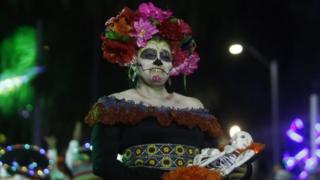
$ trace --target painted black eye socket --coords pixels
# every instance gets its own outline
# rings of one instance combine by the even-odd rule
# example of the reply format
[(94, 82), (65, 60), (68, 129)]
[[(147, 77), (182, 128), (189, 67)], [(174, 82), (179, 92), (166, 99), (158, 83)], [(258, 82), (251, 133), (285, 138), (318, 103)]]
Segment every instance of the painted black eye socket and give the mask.
[[(141, 58), (149, 60), (153, 60), (157, 59), (157, 50), (151, 48), (147, 48), (143, 50), (140, 55)], [(170, 52), (166, 50), (162, 50), (160, 53), (160, 60), (167, 62), (170, 62), (171, 60)]]
[(160, 52), (160, 59), (164, 61), (169, 62), (171, 61), (170, 53), (166, 50), (164, 50)]
[(155, 49), (147, 48), (148, 49), (144, 49), (141, 53), (140, 57), (144, 59), (153, 60), (157, 58), (157, 51)]

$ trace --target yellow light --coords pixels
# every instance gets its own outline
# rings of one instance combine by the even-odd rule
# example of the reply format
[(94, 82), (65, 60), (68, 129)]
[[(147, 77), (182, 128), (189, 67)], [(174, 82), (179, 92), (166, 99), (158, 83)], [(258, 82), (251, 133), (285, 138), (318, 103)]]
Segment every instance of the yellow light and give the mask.
[(42, 171), (43, 170), (38, 170), (37, 173), (39, 176), (43, 176), (44, 175)]
[(5, 150), (3, 149), (1, 149), (0, 152), (1, 155), (5, 154)]
[(27, 172), (28, 170), (26, 166), (22, 166), (21, 169), (22, 172)]

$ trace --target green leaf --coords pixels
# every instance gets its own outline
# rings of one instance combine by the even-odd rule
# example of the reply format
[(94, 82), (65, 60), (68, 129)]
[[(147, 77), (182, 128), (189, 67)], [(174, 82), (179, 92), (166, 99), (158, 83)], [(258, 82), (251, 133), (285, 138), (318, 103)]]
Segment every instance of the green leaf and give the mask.
[(130, 38), (129, 36), (124, 36), (117, 33), (113, 31), (110, 30), (105, 32), (105, 37), (107, 37), (109, 39), (113, 40), (117, 40), (125, 42), (127, 42), (131, 39)]

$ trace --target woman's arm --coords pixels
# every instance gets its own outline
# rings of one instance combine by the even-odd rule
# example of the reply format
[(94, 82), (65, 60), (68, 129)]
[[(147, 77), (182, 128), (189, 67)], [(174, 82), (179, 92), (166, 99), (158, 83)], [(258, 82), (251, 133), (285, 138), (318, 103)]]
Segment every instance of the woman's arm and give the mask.
[(157, 180), (155, 179), (161, 180), (162, 171), (154, 169), (146, 168), (131, 168), (127, 167), (117, 160), (117, 156), (119, 152), (120, 138), (120, 127), (116, 125), (111, 126), (102, 124), (103, 123), (98, 123), (93, 126), (92, 137), (93, 153), (92, 151), (93, 170), (94, 174), (103, 178), (104, 179), (116, 179), (114, 180), (121, 179), (131, 180), (140, 179), (138, 180), (144, 179)]

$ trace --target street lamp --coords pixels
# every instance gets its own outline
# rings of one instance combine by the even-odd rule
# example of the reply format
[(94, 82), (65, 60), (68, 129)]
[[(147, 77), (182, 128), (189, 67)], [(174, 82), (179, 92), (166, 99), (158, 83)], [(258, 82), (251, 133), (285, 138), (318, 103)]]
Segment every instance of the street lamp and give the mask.
[(243, 46), (240, 44), (234, 44), (229, 47), (229, 52), (234, 55), (236, 55), (241, 54), (243, 50)]
[(271, 102), (272, 132), (272, 140), (273, 160), (273, 164), (276, 164), (280, 162), (279, 159), (280, 155), (279, 140), (279, 96), (278, 75), (278, 64), (276, 59), (273, 59), (270, 61), (264, 56), (255, 48), (254, 47), (249, 45), (234, 44), (229, 47), (229, 52), (234, 55), (241, 54), (243, 49), (247, 50), (253, 57), (261, 63), (268, 69), (270, 70), (270, 80)]

